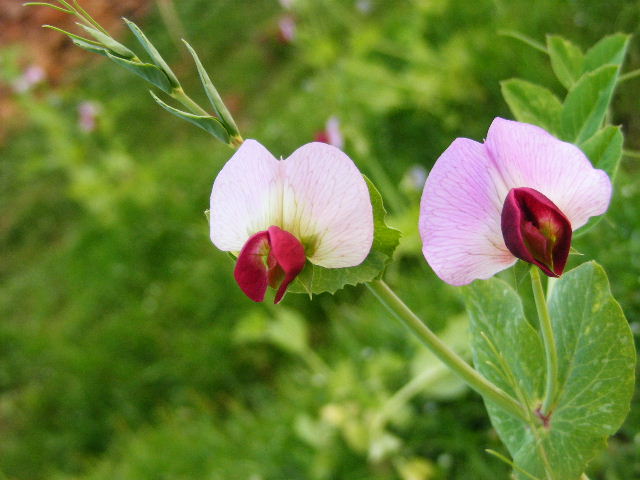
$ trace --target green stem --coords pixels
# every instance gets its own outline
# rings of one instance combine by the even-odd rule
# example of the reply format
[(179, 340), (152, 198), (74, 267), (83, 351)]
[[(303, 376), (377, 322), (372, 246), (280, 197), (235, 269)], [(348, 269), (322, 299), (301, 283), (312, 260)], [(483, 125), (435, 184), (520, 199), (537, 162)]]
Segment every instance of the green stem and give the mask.
[(189, 109), (193, 113), (199, 115), (209, 115), (209, 113), (201, 107), (187, 95), (181, 87), (180, 87), (173, 90), (170, 95), (173, 98)]
[(555, 400), (558, 384), (558, 364), (557, 351), (551, 321), (545, 296), (541, 281), (539, 272), (537, 267), (532, 267), (530, 272), (535, 302), (539, 320), (540, 329), (543, 339), (546, 361), (546, 387), (541, 412), (545, 416), (549, 414)]
[(620, 75), (619, 80), (618, 78), (618, 83), (623, 83), (621, 82), (627, 81), (640, 76), (640, 69), (637, 69), (630, 72)]
[(448, 367), (472, 388), (486, 398), (517, 418), (526, 422), (528, 418), (524, 408), (512, 397), (482, 376), (438, 338), (402, 301), (383, 280), (375, 280), (367, 285), (380, 302), (403, 323)]

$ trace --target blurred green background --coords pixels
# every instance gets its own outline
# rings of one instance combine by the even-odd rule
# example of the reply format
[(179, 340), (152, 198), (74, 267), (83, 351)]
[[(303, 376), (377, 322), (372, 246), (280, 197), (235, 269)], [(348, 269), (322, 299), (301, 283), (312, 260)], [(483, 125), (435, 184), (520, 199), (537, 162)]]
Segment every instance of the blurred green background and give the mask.
[[(4, 139), (1, 144), (0, 239), (0, 479), (112, 480), (181, 479), (239, 480), (296, 479), (507, 479), (509, 468), (483, 450), (503, 450), (486, 417), (480, 397), (461, 386), (361, 287), (313, 298), (290, 294), (280, 306), (252, 304), (238, 289), (232, 278), (233, 262), (211, 245), (204, 215), (213, 178), (232, 152), (201, 131), (166, 114), (152, 101), (142, 80), (85, 52), (53, 82), (47, 77), (26, 89), (20, 88), (34, 49), (28, 26), (21, 39), (0, 47)], [(544, 54), (504, 34), (515, 30), (544, 43), (545, 33), (558, 33), (586, 48), (608, 33), (639, 31), (640, 1), (477, 0), (473, 1), (277, 0), (160, 0), (136, 19), (170, 62), (190, 94), (205, 103), (193, 65), (178, 41), (183, 36), (195, 47), (237, 119), (244, 138), (257, 138), (275, 154), (284, 156), (315, 137), (332, 115), (339, 119), (347, 152), (380, 187), (390, 212), (389, 223), (403, 231), (404, 238), (386, 277), (408, 304), (463, 354), (467, 356), (464, 310), (456, 289), (439, 282), (423, 260), (416, 228), (422, 174), (457, 135), (481, 140), (494, 116), (510, 116), (500, 93), (499, 80), (520, 76), (562, 93)], [(640, 120), (638, 115), (640, 79), (631, 79), (619, 86), (610, 118), (624, 128), (628, 153), (623, 159), (611, 208), (605, 220), (574, 244), (579, 251), (603, 264), (619, 299), (640, 341), (640, 165)], [(588, 472), (592, 480), (640, 479), (640, 399), (638, 393), (626, 423)], [(640, 68), (640, 41), (633, 37), (625, 71)], [(80, 124), (78, 106), (90, 102), (96, 126)], [(49, 60), (55, 67), (72, 48), (67, 45)], [(118, 36), (125, 44), (136, 45), (129, 36)], [(295, 26), (292, 39), (281, 28)]]

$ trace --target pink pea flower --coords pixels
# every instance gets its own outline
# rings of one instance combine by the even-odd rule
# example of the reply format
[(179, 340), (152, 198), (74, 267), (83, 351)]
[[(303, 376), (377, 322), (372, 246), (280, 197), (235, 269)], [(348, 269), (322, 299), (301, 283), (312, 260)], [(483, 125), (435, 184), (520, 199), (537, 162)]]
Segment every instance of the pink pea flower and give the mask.
[(606, 172), (593, 168), (585, 155), (574, 145), (561, 141), (539, 127), (523, 123), (497, 118), (493, 121), (484, 144), (465, 138), (457, 138), (437, 161), (427, 179), (422, 196), (419, 226), (426, 260), (441, 279), (453, 285), (465, 285), (476, 279), (486, 279), (514, 264), (519, 258), (540, 267), (546, 275), (556, 277), (562, 274), (569, 252), (572, 232), (585, 224), (590, 217), (604, 214), (610, 202), (612, 186)]
[(90, 101), (84, 101), (79, 104), (77, 108), (78, 116), (78, 127), (83, 131), (88, 133), (94, 131), (96, 127), (96, 120), (100, 112), (100, 105), (94, 102)]
[(46, 80), (46, 73), (43, 68), (36, 64), (32, 64), (25, 69), (21, 76), (16, 79), (13, 84), (13, 90), (17, 93), (24, 93), (32, 89), (37, 85)]
[(324, 130), (317, 132), (315, 136), (315, 140), (319, 142), (327, 143), (341, 149), (344, 147), (344, 138), (340, 126), (340, 122), (338, 118), (332, 115), (327, 121)]
[(290, 284), (303, 269), (307, 259), (313, 264), (328, 268), (341, 268), (359, 265), (368, 256), (373, 240), (373, 216), (368, 189), (363, 177), (349, 157), (337, 148), (326, 144), (314, 142), (301, 147), (285, 160), (278, 160), (256, 140), (246, 140), (219, 173), (212, 187), (210, 214), (210, 236), (215, 246), (224, 251), (239, 253), (234, 273), (237, 283), (247, 296), (257, 302), (263, 301), (268, 285), (277, 290), (274, 303), (280, 302)]
[(292, 15), (286, 14), (282, 15), (278, 21), (278, 33), (280, 41), (287, 44), (294, 42), (297, 27), (295, 19)]

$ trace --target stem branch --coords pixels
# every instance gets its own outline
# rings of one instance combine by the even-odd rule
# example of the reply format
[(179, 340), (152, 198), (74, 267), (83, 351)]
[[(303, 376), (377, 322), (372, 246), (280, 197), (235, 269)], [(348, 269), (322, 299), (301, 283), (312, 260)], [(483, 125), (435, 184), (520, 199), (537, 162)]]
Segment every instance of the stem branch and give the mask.
[(481, 375), (437, 337), (402, 301), (383, 280), (375, 280), (366, 285), (381, 303), (414, 333), (439, 359), (473, 389), (483, 396), (514, 416), (526, 422), (528, 418), (524, 409), (516, 400)]
[(547, 304), (539, 273), (537, 267), (532, 267), (530, 272), (535, 302), (539, 320), (541, 334), (542, 334), (545, 351), (546, 363), (546, 385), (544, 399), (541, 409), (541, 413), (547, 417), (553, 405), (557, 393), (558, 381), (558, 364), (557, 351)]

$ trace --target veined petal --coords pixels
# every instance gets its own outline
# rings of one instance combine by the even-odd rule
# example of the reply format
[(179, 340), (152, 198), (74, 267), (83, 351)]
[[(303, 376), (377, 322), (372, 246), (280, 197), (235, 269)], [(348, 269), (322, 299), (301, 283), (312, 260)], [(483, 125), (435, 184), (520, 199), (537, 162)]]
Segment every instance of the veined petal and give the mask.
[(279, 225), (279, 216), (281, 201), (281, 187), (279, 162), (268, 150), (255, 140), (245, 140), (239, 149), (225, 165), (216, 178), (212, 188), (210, 204), (210, 237), (215, 246), (224, 251), (240, 251), (249, 237), (258, 232), (265, 230), (272, 225)]
[(282, 224), (281, 228), (295, 235), (304, 245), (307, 256), (312, 263), (327, 268), (339, 268), (359, 265), (369, 253), (373, 240), (373, 214), (368, 188), (362, 175), (349, 157), (337, 148), (323, 143), (315, 142), (301, 147), (283, 162)]
[(501, 212), (506, 192), (498, 173), (493, 167), (484, 145), (469, 139), (459, 138), (440, 156), (429, 175), (422, 195), (419, 226), (423, 244), (423, 252), (429, 264), (440, 278), (453, 285), (464, 285), (476, 279), (485, 279), (514, 264), (516, 259), (505, 246), (501, 230)]
[(590, 217), (602, 214), (607, 210), (611, 195), (611, 182), (605, 172), (594, 168), (579, 148), (572, 144), (561, 141), (539, 127), (528, 124), (496, 118), (490, 127), (485, 145), (494, 168), (498, 171), (506, 191), (500, 191), (502, 202), (511, 188), (527, 187), (535, 189), (550, 199), (568, 218), (574, 230), (584, 225)]

